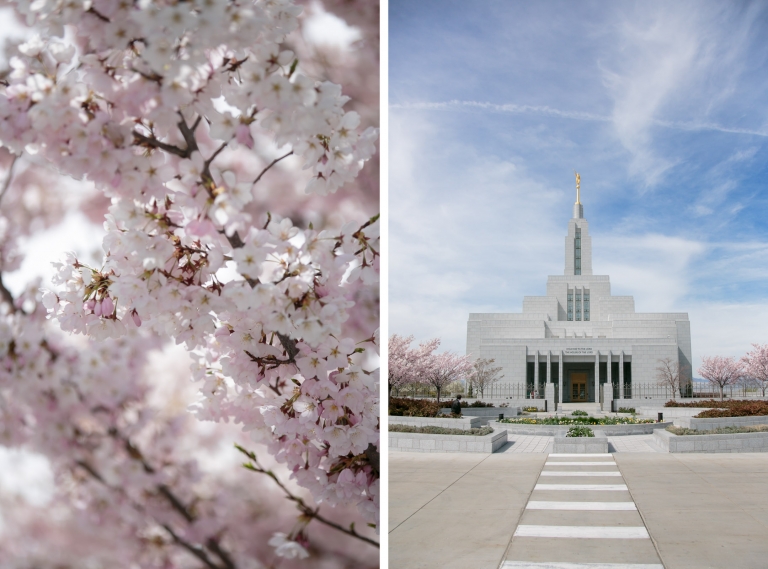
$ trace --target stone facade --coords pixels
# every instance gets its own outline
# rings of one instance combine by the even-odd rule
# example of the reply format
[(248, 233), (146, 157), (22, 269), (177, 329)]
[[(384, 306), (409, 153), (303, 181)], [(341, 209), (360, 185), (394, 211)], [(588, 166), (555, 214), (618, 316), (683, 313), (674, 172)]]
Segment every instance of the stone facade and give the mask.
[(545, 297), (524, 296), (522, 313), (473, 313), (469, 315), (467, 330), (467, 353), (477, 358), (493, 358), (502, 369), (503, 383), (526, 384), (528, 390), (536, 390), (541, 398), (545, 396), (546, 384), (555, 385), (557, 402), (599, 402), (600, 383), (616, 383), (620, 399), (629, 398), (630, 393), (624, 393), (624, 386), (634, 383), (655, 383), (659, 360), (670, 358), (685, 370), (689, 382), (692, 359), (690, 325), (687, 313), (636, 313), (634, 307), (634, 298), (629, 296), (612, 296), (609, 276), (592, 274), (592, 246), (588, 223), (583, 217), (583, 206), (577, 202), (565, 238), (565, 269), (563, 275), (548, 276)]

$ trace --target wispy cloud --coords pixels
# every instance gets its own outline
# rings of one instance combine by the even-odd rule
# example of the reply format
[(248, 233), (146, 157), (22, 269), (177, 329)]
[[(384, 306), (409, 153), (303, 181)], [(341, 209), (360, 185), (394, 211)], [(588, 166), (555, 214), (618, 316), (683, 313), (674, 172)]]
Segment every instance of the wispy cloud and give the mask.
[[(453, 111), (482, 111), (523, 115), (527, 114), (570, 119), (575, 120), (612, 123), (615, 117), (585, 112), (558, 109), (547, 106), (521, 105), (512, 103), (499, 104), (481, 101), (456, 100), (444, 101), (429, 102), (425, 101), (393, 104), (389, 107), (394, 110)], [(688, 132), (705, 131), (768, 137), (768, 128), (760, 129), (751, 129), (726, 126), (710, 122), (684, 121), (674, 121), (654, 118), (647, 121), (650, 125)]]
[(594, 272), (611, 276), (614, 294), (633, 295), (639, 311), (688, 311), (692, 324), (694, 366), (706, 354), (740, 355), (753, 342), (768, 343), (768, 288), (768, 202), (765, 191), (765, 165), (768, 159), (768, 40), (761, 33), (768, 18), (768, 3), (722, 3), (714, 0), (621, 2), (608, 4), (564, 3), (557, 13), (536, 3), (446, 3), (394, 1), (404, 17), (390, 20), (390, 84), (392, 105), (390, 115), (390, 324), (393, 332), (443, 338), (445, 349), (463, 351), (468, 312), (519, 312), (523, 296), (545, 294), (546, 275), (563, 273), (563, 240), (573, 198), (573, 168), (582, 174), (582, 198), (593, 238)]

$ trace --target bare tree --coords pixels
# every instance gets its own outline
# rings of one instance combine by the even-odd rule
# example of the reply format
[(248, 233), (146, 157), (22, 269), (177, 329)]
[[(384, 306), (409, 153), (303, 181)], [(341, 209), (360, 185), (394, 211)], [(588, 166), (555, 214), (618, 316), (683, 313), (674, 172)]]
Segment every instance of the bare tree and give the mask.
[(658, 385), (671, 388), (672, 394), (672, 399), (674, 400), (678, 391), (682, 395), (682, 389), (687, 382), (689, 375), (689, 366), (681, 365), (679, 361), (675, 359), (667, 357), (658, 360), (659, 364), (656, 369), (656, 377)]
[(493, 367), (495, 359), (480, 358), (474, 362), (472, 371), (469, 380), (472, 386), (480, 393), (480, 398), (484, 397), (484, 389), (501, 380), (504, 376), (500, 374), (502, 367)]

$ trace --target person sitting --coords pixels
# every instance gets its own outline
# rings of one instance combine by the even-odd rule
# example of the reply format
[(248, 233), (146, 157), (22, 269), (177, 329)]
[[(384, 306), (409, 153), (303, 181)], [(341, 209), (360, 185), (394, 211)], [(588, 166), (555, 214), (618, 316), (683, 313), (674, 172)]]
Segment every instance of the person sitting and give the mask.
[(462, 395), (458, 394), (453, 402), (451, 406), (451, 410), (452, 414), (457, 415), (461, 415), (461, 399)]

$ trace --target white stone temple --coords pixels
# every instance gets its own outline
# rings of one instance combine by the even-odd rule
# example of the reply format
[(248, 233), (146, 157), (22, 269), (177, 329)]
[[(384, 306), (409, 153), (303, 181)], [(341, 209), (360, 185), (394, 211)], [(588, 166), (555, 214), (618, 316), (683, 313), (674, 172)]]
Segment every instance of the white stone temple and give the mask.
[(560, 403), (599, 402), (601, 383), (617, 384), (615, 391), (622, 400), (633, 383), (657, 383), (657, 369), (661, 359), (670, 358), (686, 369), (690, 381), (691, 355), (690, 325), (687, 313), (636, 313), (632, 296), (612, 296), (609, 275), (592, 275), (592, 244), (579, 193), (579, 179), (577, 175), (577, 198), (565, 239), (565, 274), (547, 277), (546, 296), (524, 296), (522, 313), (470, 313), (467, 327), (467, 353), (476, 358), (493, 358), (502, 369), (502, 384), (526, 384), (528, 393), (533, 390), (543, 393), (547, 384), (553, 384), (556, 401)]

